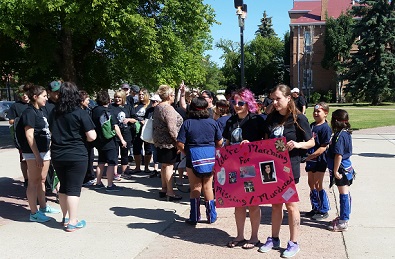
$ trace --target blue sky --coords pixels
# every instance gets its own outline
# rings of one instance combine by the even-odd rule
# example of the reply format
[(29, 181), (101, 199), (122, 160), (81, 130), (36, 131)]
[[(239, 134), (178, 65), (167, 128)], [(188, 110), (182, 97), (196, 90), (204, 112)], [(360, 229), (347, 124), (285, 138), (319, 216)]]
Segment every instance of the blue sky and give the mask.
[[(268, 16), (272, 18), (273, 27), (278, 36), (282, 38), (284, 34), (289, 28), (290, 18), (289, 20), (288, 11), (292, 9), (293, 5), (293, 0), (244, 0), (244, 4), (247, 4), (247, 8), (248, 14), (245, 22), (244, 39), (244, 43), (253, 40), (255, 36), (255, 32), (258, 28), (258, 26), (265, 10)], [(213, 42), (213, 50), (206, 52), (212, 57), (211, 60), (215, 62), (220, 66), (222, 66), (223, 62), (220, 58), (222, 51), (214, 47), (215, 43), (221, 39), (231, 40), (235, 42), (240, 42), (240, 30), (238, 26), (238, 18), (236, 14), (236, 10), (234, 7), (234, 0), (204, 0), (204, 3), (212, 6), (215, 11), (217, 21), (219, 21), (222, 25), (215, 25), (211, 28), (212, 32)]]

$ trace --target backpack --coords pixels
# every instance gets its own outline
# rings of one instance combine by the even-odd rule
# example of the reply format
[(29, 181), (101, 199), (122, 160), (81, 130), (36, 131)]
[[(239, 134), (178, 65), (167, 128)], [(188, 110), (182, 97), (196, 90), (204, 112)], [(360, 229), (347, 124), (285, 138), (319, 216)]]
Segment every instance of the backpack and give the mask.
[(116, 133), (112, 126), (111, 121), (111, 114), (107, 111), (105, 110), (100, 117), (100, 121), (102, 133), (105, 139), (109, 139), (113, 138), (116, 134)]

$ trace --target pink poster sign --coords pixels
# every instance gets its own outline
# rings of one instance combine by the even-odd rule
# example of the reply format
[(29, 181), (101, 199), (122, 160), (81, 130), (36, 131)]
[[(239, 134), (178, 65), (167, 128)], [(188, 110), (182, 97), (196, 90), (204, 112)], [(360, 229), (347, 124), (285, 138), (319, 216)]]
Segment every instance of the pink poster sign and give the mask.
[(295, 185), (288, 151), (285, 147), (285, 138), (278, 138), (276, 139), (264, 140), (242, 144), (238, 144), (224, 147), (216, 150), (216, 156), (214, 184), (217, 207), (237, 207), (250, 206), (264, 204), (274, 204), (300, 201), (299, 200)]

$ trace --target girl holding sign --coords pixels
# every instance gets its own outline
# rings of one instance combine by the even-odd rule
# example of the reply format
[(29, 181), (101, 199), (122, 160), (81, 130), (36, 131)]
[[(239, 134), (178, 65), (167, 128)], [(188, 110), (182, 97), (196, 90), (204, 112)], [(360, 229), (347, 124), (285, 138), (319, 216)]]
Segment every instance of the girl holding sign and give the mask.
[[(226, 139), (226, 145), (246, 143), (250, 141), (256, 141), (264, 139), (264, 130), (265, 122), (263, 118), (256, 114), (257, 106), (254, 95), (250, 90), (244, 88), (235, 92), (231, 98), (231, 103), (236, 114), (230, 117), (226, 123), (223, 134), (224, 139)], [(251, 224), (251, 236), (249, 241), (244, 240), (244, 228), (246, 217), (246, 213), (247, 207), (235, 207), (235, 218), (237, 230), (237, 235), (233, 240), (228, 243), (228, 247), (232, 248), (236, 246), (241, 246), (245, 249), (252, 249), (260, 244), (258, 237), (258, 233), (261, 217), (261, 211), (259, 206), (250, 206), (248, 207)]]
[[(267, 126), (266, 131), (267, 136), (271, 138), (285, 137), (287, 142), (286, 146), (289, 152), (295, 184), (299, 182), (300, 175), (301, 151), (306, 150), (314, 146), (315, 142), (312, 133), (308, 120), (296, 107), (291, 95), (291, 91), (289, 87), (285, 85), (277, 85), (271, 92), (271, 98), (273, 102), (274, 111), (268, 115), (266, 122)], [(297, 240), (300, 223), (300, 214), (297, 202), (290, 202), (285, 204), (288, 212), (289, 225), (290, 231), (290, 240), (285, 251), (283, 252), (282, 257), (291, 257), (300, 251)], [(283, 204), (272, 204), (272, 236), (267, 238), (266, 243), (258, 249), (264, 253), (280, 246), (279, 234), (283, 215)]]

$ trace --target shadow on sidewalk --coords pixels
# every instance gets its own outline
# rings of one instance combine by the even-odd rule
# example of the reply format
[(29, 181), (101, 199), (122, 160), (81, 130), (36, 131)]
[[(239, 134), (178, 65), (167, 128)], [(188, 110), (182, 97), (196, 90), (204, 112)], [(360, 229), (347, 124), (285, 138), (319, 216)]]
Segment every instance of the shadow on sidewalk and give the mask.
[(26, 196), (26, 190), (23, 186), (23, 184), (21, 181), (10, 178), (0, 178), (0, 218), (7, 219), (15, 221), (21, 221), (23, 222), (28, 221), (28, 217), (26, 217), (30, 211), (28, 207)]

